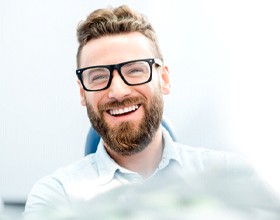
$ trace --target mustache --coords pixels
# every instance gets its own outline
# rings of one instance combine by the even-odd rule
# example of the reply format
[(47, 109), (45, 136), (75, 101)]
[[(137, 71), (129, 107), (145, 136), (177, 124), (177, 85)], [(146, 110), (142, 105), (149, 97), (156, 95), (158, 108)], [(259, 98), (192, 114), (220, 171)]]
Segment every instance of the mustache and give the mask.
[(141, 97), (130, 97), (120, 101), (116, 100), (108, 102), (109, 103), (101, 104), (98, 107), (98, 108), (100, 112), (107, 111), (113, 108), (115, 108), (127, 106), (139, 104), (143, 105), (146, 101), (147, 100)]

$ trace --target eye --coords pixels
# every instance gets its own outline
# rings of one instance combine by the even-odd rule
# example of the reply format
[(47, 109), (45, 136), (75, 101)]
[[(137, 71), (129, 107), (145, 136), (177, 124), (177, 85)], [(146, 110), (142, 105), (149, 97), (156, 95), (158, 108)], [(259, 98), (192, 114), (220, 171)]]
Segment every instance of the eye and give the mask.
[(134, 67), (132, 68), (130, 68), (126, 70), (126, 73), (129, 74), (143, 74), (141, 73), (145, 72), (143, 68), (139, 68), (138, 66), (138, 68)]
[(88, 69), (90, 70), (86, 72), (86, 78), (89, 84), (90, 83), (98, 84), (101, 83), (106, 82), (108, 81), (110, 77), (110, 73), (109, 73), (108, 69), (104, 68), (95, 68), (91, 69)]
[(124, 75), (129, 76), (137, 76), (142, 75), (148, 73), (149, 73), (149, 67), (147, 63), (145, 62), (134, 62), (136, 63), (131, 63), (127, 64), (121, 68), (123, 69), (121, 70)]
[(89, 78), (90, 78), (90, 81), (95, 82), (93, 81), (98, 81), (107, 80), (108, 79), (108, 75), (106, 74), (91, 74)]

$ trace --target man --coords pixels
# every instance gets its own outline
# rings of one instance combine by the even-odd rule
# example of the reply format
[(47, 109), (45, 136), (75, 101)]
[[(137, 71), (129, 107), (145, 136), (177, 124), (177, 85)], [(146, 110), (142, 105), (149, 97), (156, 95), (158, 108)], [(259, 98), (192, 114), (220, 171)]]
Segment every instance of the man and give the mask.
[(158, 177), (168, 175), (171, 179), (174, 172), (184, 177), (188, 174), (199, 173), (221, 167), (225, 169), (237, 166), (243, 162), (230, 154), (202, 149), (196, 149), (173, 142), (169, 134), (161, 125), (163, 109), (163, 95), (169, 94), (170, 90), (169, 73), (160, 50), (155, 32), (153, 28), (145, 16), (133, 10), (127, 6), (123, 6), (115, 8), (100, 9), (93, 12), (78, 26), (77, 33), (79, 45), (77, 56), (77, 68), (78, 83), (80, 90), (81, 104), (87, 108), (88, 115), (92, 125), (102, 138), (99, 144), (96, 154), (92, 154), (65, 168), (60, 169), (52, 175), (45, 177), (35, 185), (28, 198), (25, 211), (26, 217), (49, 211), (58, 213), (67, 207), (72, 209), (93, 200), (99, 195), (122, 185), (136, 183), (146, 183)]

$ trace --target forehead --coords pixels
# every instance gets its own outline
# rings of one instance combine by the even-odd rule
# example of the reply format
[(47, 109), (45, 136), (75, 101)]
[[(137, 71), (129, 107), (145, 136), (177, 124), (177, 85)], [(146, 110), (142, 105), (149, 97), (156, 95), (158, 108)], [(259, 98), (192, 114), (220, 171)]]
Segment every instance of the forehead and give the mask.
[(96, 39), (90, 40), (83, 48), (81, 52), (80, 61), (80, 68), (96, 65), (103, 65), (114, 64), (137, 59), (152, 58), (156, 55), (153, 49), (152, 43), (149, 39), (142, 34), (137, 32), (131, 33), (106, 36)]

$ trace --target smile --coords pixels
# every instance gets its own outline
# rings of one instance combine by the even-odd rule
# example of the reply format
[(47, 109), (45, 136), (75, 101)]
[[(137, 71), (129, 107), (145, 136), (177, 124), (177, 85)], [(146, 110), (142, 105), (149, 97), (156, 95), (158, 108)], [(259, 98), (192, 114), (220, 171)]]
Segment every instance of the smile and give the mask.
[(141, 105), (134, 105), (132, 106), (119, 109), (113, 109), (109, 110), (109, 114), (113, 116), (115, 116), (125, 114), (136, 111), (140, 106)]

